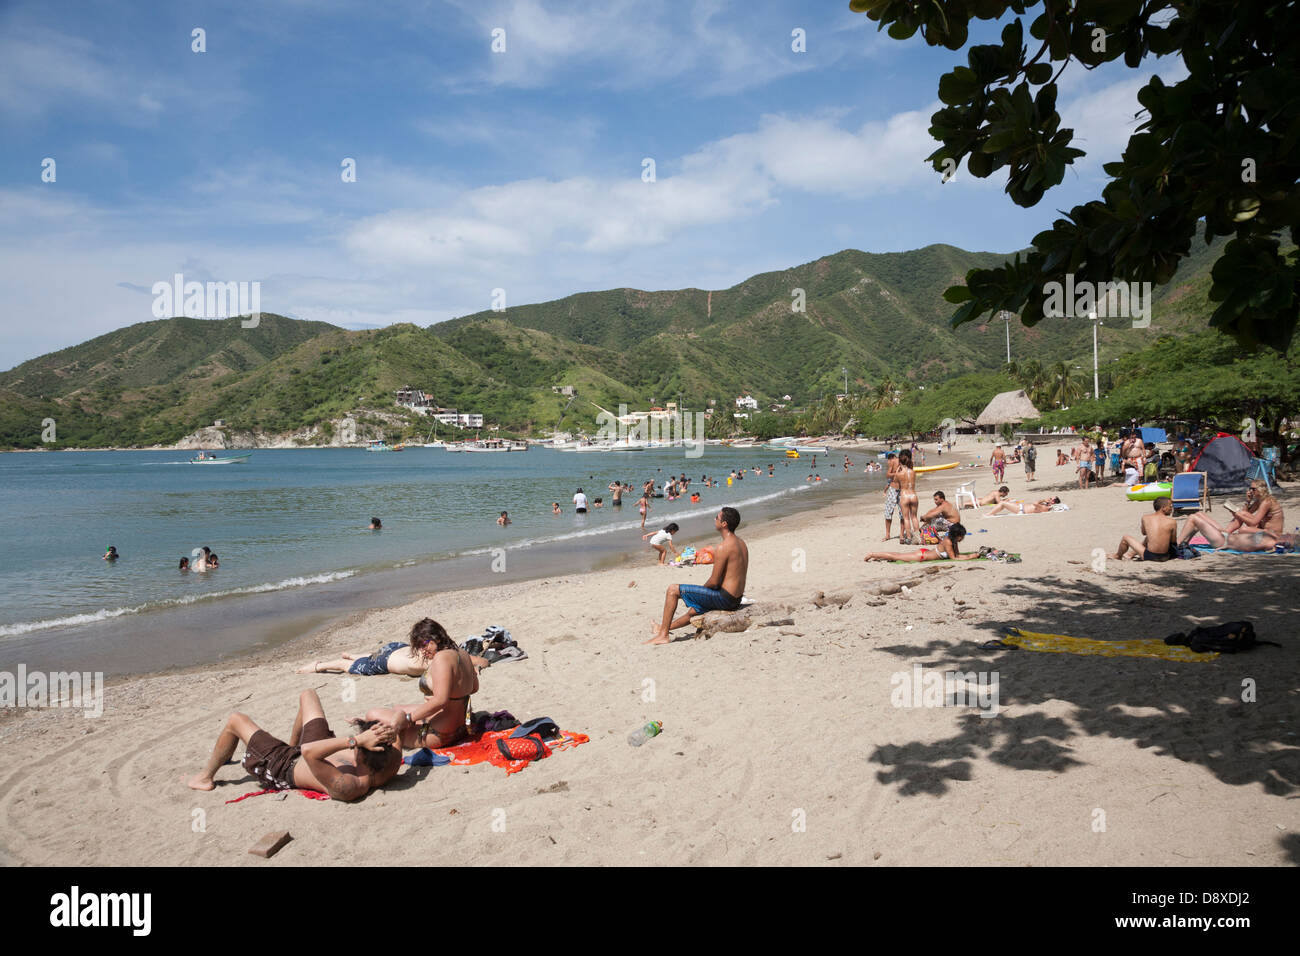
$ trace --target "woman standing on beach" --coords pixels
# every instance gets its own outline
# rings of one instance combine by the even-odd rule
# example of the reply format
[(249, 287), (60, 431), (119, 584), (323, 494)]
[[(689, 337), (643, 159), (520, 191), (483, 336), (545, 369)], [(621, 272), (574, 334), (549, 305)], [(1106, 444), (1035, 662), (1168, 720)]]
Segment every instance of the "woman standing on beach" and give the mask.
[(899, 465), (894, 475), (900, 487), (901, 535), (900, 544), (921, 544), (918, 511), (918, 499), (915, 489), (915, 475), (911, 451), (905, 450), (899, 453)]
[(638, 509), (641, 517), (640, 528), (644, 531), (646, 517), (650, 507), (650, 496), (648, 492), (644, 492), (638, 503)]

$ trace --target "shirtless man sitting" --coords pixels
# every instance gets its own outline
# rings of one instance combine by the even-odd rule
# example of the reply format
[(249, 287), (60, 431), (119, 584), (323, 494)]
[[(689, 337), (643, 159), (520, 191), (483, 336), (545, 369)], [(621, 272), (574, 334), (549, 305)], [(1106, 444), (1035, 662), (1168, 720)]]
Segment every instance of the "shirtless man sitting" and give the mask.
[[(738, 510), (724, 506), (715, 517), (715, 527), (723, 540), (714, 550), (713, 571), (704, 586), (672, 584), (667, 590), (662, 621), (655, 626), (649, 644), (664, 644), (672, 642), (670, 631), (686, 626), (694, 616), (713, 610), (737, 610), (744, 593), (749, 557), (747, 544), (734, 533), (740, 522)], [(679, 599), (686, 604), (687, 612), (677, 619), (673, 619)]]
[(1121, 561), (1129, 550), (1133, 551), (1133, 560), (1160, 562), (1167, 561), (1176, 556), (1175, 538), (1177, 533), (1177, 522), (1172, 516), (1173, 509), (1170, 498), (1161, 496), (1153, 500), (1153, 513), (1142, 518), (1141, 522), (1142, 540), (1130, 535), (1124, 535), (1113, 558)]
[(1038, 514), (1052, 511), (1053, 507), (1061, 503), (1058, 496), (1032, 503), (1004, 501), (999, 502), (991, 511), (987, 512), (985, 516), (993, 516), (1001, 514)]
[(265, 789), (300, 789), (327, 793), (333, 800), (354, 801), (391, 780), (402, 765), (401, 751), (392, 745), (394, 731), (378, 723), (348, 738), (335, 737), (327, 724), (319, 698), (313, 689), (302, 692), (288, 744), (273, 737), (242, 713), (231, 713), (202, 772), (184, 781), (191, 789), (209, 791), (215, 788), (214, 774), (231, 759), (241, 740), (247, 747), (242, 769), (256, 777)]
[(930, 523), (936, 530), (945, 531), (954, 524), (960, 523), (960, 516), (956, 507), (946, 499), (944, 492), (938, 491), (933, 493), (934, 508), (922, 515), (920, 519), (922, 523)]

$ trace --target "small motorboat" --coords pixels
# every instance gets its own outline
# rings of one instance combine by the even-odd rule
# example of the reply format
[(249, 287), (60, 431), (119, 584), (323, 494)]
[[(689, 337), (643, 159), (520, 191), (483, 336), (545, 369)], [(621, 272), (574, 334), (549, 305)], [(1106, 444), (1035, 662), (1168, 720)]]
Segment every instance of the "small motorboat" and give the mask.
[(214, 465), (224, 465), (244, 463), (251, 457), (251, 453), (245, 455), (222, 458), (208, 455), (204, 452), (200, 452), (199, 456), (188, 460), (191, 464)]

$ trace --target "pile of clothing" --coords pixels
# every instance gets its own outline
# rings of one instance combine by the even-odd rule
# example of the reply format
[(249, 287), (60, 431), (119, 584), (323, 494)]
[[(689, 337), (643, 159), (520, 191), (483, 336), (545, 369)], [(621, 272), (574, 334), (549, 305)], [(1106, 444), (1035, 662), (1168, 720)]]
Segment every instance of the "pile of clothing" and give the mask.
[(1010, 553), (999, 549), (986, 546), (982, 546), (979, 550), (979, 557), (992, 561), (996, 561), (1010, 563), (1020, 563), (1022, 559), (1020, 553)]
[(459, 647), (472, 655), (484, 658), (490, 663), (524, 660), (529, 656), (515, 641), (508, 630), (502, 627), (494, 625), (486, 628), (482, 635), (467, 638)]

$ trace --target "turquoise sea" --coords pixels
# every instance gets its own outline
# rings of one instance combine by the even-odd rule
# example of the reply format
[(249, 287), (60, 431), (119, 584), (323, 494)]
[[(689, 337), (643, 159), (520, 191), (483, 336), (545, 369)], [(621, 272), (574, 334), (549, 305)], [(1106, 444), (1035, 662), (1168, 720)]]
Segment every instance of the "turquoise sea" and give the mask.
[[(643, 480), (686, 473), (703, 501), (654, 499), (646, 531), (677, 520), (679, 545), (713, 538), (712, 517), (723, 504), (737, 507), (748, 525), (878, 484), (878, 476), (842, 471), (843, 455), (819, 456), (822, 484), (809, 484), (810, 459), (787, 460), (774, 451), (709, 446), (701, 458), (686, 458), (680, 448), (630, 453), (573, 453), (535, 447), (526, 453), (474, 454), (419, 448), (379, 454), (353, 449), (258, 450), (242, 465), (193, 466), (181, 451), (7, 453), (0, 456), (0, 523), (5, 529), (0, 557), (0, 667), (19, 662), (50, 668), (69, 666), (120, 674), (202, 663), (286, 639), (347, 612), (397, 604), (428, 592), (587, 569), (645, 556), (635, 503)], [(205, 544), (220, 555), (220, 569), (204, 574), (179, 574), (177, 562)], [(618, 478), (637, 487), (620, 510), (611, 508), (608, 484)], [(606, 506), (576, 516), (571, 499), (578, 487)], [(729, 470), (761, 466), (764, 474), (725, 487)], [(100, 559), (109, 544), (122, 556), (113, 564)], [(705, 474), (724, 479), (717, 489), (700, 486)], [(495, 524), (501, 510), (508, 510), (513, 523), (504, 529)], [(366, 528), (371, 516), (382, 518), (382, 532)]]

